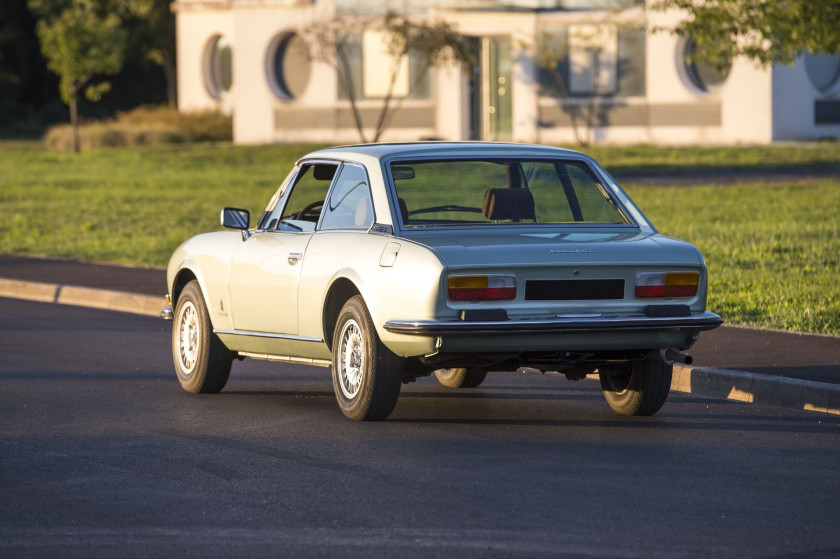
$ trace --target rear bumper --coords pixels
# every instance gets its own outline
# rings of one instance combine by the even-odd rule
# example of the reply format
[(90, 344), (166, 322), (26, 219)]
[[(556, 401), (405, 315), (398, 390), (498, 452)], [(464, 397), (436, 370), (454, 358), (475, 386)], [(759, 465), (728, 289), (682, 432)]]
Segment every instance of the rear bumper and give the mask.
[(621, 316), (554, 317), (497, 321), (476, 321), (392, 320), (385, 323), (384, 328), (391, 333), (407, 335), (446, 337), (467, 337), (492, 336), (501, 334), (512, 335), (593, 333), (619, 333), (644, 331), (659, 332), (666, 331), (688, 333), (697, 333), (716, 328), (724, 322), (717, 314), (709, 312), (696, 315), (677, 317)]

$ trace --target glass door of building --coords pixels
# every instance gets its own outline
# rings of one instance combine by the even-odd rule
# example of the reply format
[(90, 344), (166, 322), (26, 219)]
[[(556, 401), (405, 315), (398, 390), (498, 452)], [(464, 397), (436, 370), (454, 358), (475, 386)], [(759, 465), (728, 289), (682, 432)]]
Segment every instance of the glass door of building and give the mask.
[(474, 49), (477, 63), (471, 70), (469, 78), (470, 100), (469, 126), (471, 138), (492, 141), (503, 141), (512, 139), (512, 52), (510, 37), (482, 37), (474, 39)]

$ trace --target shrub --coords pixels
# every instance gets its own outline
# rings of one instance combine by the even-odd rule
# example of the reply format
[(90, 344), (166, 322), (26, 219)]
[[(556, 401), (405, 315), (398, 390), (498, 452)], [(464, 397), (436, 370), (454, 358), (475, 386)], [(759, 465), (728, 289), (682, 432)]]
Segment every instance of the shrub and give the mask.
[[(216, 141), (230, 141), (232, 137), (232, 119), (216, 111), (206, 111), (183, 113), (167, 107), (141, 106), (131, 111), (117, 114), (115, 119), (84, 124), (79, 129), (81, 149), (93, 149), (107, 147), (126, 147), (193, 142)], [(46, 147), (51, 150), (64, 151), (72, 151), (72, 128), (68, 123), (49, 127), (44, 139)]]
[[(112, 147), (128, 147), (183, 143), (189, 140), (187, 135), (181, 131), (169, 128), (157, 127), (133, 127), (110, 123), (94, 123), (80, 127), (80, 143), (82, 150)], [(53, 126), (49, 129), (45, 137), (45, 144), (47, 149), (59, 151), (71, 151), (73, 147), (72, 140), (72, 127), (67, 124)]]

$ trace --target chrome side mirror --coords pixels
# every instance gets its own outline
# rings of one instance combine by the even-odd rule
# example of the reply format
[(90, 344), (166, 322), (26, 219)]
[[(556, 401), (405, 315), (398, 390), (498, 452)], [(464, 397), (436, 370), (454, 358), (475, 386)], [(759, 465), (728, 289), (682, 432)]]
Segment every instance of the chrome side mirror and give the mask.
[(250, 236), (249, 228), (250, 226), (250, 214), (248, 210), (226, 207), (222, 209), (220, 218), (221, 220), (221, 225), (226, 228), (237, 229), (241, 231), (243, 241), (247, 240)]

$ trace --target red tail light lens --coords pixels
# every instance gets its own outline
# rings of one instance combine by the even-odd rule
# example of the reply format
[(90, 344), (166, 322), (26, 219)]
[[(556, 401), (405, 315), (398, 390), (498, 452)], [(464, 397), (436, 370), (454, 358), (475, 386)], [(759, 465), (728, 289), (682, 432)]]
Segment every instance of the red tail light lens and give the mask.
[(448, 294), (451, 301), (497, 300), (510, 300), (516, 297), (516, 285), (514, 276), (506, 275), (465, 275), (463, 276), (450, 276), (448, 282)]
[(635, 284), (635, 298), (683, 298), (696, 296), (699, 288), (699, 272), (654, 272), (637, 274)]

